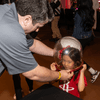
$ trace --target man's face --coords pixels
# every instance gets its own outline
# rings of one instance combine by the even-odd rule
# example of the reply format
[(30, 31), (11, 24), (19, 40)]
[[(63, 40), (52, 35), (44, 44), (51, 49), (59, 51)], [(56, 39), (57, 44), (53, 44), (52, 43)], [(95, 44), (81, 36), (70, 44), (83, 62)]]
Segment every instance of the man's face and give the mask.
[(32, 16), (30, 15), (22, 16), (18, 14), (19, 22), (23, 29), (25, 33), (26, 34), (30, 33), (34, 31), (38, 32), (40, 27), (42, 27), (47, 23), (49, 22), (47, 21), (42, 22), (44, 23), (37, 23), (34, 25), (33, 26)]
[(24, 30), (26, 34), (30, 33), (30, 32), (34, 31), (38, 32), (41, 26), (42, 27), (47, 23), (37, 23), (34, 25), (32, 24), (28, 25), (27, 29)]

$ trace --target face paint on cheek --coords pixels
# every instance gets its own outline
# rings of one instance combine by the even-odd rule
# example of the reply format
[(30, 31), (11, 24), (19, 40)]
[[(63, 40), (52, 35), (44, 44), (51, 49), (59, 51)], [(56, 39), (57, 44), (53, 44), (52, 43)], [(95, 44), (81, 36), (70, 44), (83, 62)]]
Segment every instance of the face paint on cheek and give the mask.
[(71, 67), (72, 68), (74, 68), (74, 62)]

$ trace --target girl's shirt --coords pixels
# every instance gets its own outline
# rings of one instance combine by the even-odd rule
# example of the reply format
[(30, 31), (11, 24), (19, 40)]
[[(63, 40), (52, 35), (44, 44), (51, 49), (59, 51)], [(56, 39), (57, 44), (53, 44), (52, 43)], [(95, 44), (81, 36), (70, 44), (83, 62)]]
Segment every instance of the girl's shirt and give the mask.
[[(75, 75), (73, 75), (72, 79), (69, 81), (63, 84), (59, 84), (59, 88), (64, 91), (69, 93), (79, 98), (80, 98), (80, 95), (78, 89), (78, 85), (80, 74), (81, 73), (79, 73), (76, 79), (75, 78), (75, 82), (74, 79)], [(87, 81), (85, 75), (84, 78), (85, 86), (87, 86)], [(62, 82), (61, 80), (60, 83)]]
[[(85, 39), (91, 37), (92, 33), (92, 28), (90, 31), (86, 31), (85, 33), (83, 26), (82, 28), (82, 22), (81, 24), (82, 19), (78, 13), (79, 12), (76, 12), (74, 20), (74, 30), (72, 36), (78, 39)], [(84, 15), (84, 14), (83, 13), (83, 15)]]
[[(68, 81), (65, 82), (61, 80), (58, 82), (60, 83), (59, 86), (60, 89), (73, 95), (79, 98), (80, 98), (80, 95), (78, 89), (78, 84), (80, 76), (80, 72), (79, 72), (77, 77), (74, 81), (75, 76), (74, 74), (71, 80), (67, 82)], [(84, 78), (85, 86), (87, 86), (87, 81), (85, 75)], [(57, 68), (57, 66), (55, 66), (57, 71), (60, 71), (62, 67), (61, 65), (60, 68)]]

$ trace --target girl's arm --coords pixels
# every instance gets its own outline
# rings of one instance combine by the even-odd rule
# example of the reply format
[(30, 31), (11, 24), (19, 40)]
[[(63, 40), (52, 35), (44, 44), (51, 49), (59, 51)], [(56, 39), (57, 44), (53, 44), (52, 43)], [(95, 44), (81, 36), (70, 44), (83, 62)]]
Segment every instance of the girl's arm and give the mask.
[(59, 65), (55, 62), (54, 62), (50, 65), (50, 69), (56, 71), (60, 71), (62, 66)]
[[(54, 71), (58, 70), (56, 68), (56, 63), (54, 62), (50, 65), (50, 69)], [(49, 83), (49, 84), (53, 84), (59, 80), (55, 80), (50, 82)]]
[(85, 86), (84, 77), (84, 73), (87, 67), (85, 63), (83, 66), (83, 68), (80, 72), (80, 76), (78, 84), (78, 88), (79, 92), (82, 92), (84, 90)]
[(50, 65), (50, 69), (54, 71), (56, 71), (56, 65), (55, 67), (56, 63), (54, 62)]
[[(57, 68), (61, 66), (59, 65), (55, 62), (54, 62), (50, 65), (50, 69), (54, 71), (58, 71), (59, 69)], [(59, 80), (55, 80), (50, 82), (49, 83), (49, 84), (53, 84)]]

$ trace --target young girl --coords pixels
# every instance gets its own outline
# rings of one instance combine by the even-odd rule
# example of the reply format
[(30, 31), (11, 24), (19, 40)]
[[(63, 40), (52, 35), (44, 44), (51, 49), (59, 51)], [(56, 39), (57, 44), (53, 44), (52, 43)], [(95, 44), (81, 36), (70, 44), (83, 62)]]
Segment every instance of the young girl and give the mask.
[[(86, 64), (83, 65), (82, 58), (82, 49), (80, 44), (79, 41), (78, 42), (75, 38), (69, 37), (65, 38), (67, 37), (64, 38), (68, 40), (68, 41), (62, 41), (66, 43), (63, 44), (66, 44), (66, 47), (63, 47), (63, 45), (61, 50), (59, 50), (55, 49), (57, 50), (56, 53), (57, 56), (56, 56), (59, 60), (60, 61), (56, 60), (56, 63), (52, 63), (50, 67), (51, 67), (51, 70), (56, 70), (58, 71), (64, 68), (64, 69), (69, 70), (74, 72), (74, 73), (73, 77), (69, 80), (63, 81), (59, 81), (59, 88), (66, 92), (67, 92), (75, 96), (80, 97), (79, 92), (82, 92), (87, 85), (86, 76), (85, 78), (84, 73), (86, 69)], [(62, 40), (58, 41), (58, 45), (60, 43), (61, 46), (61, 41)], [(57, 44), (58, 48), (60, 48), (59, 45), (58, 46)], [(77, 45), (74, 44), (78, 43), (77, 44)], [(63, 38), (61, 39), (63, 40)]]

